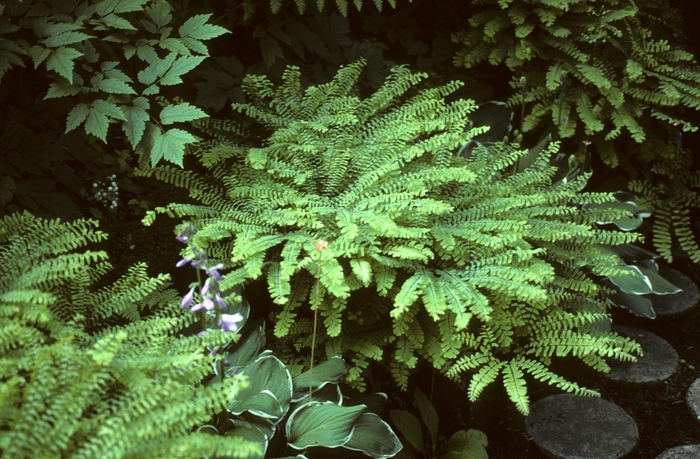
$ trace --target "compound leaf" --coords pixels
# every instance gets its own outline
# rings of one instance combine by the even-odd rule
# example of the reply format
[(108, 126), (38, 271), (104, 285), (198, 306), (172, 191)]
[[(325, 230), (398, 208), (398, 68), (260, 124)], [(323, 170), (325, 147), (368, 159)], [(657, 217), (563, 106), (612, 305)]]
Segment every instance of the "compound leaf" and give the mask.
[(49, 57), (46, 65), (48, 70), (52, 70), (65, 78), (71, 83), (73, 83), (73, 76), (74, 60), (84, 54), (70, 47), (60, 47), (53, 52)]
[(160, 116), (161, 123), (165, 125), (172, 124), (176, 122), (185, 122), (207, 117), (209, 116), (204, 111), (197, 107), (193, 106), (188, 103), (182, 103), (180, 104), (167, 106), (161, 111)]

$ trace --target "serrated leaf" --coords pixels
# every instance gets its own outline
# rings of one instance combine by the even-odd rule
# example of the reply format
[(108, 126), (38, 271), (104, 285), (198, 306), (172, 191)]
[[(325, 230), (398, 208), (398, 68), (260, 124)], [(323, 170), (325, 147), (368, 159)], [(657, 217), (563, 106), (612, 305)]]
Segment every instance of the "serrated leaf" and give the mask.
[(145, 129), (145, 125), (149, 118), (148, 114), (143, 107), (137, 106), (136, 100), (140, 99), (145, 100), (144, 98), (138, 98), (133, 101), (134, 106), (121, 105), (121, 109), (127, 121), (122, 124), (122, 128), (126, 135), (132, 147), (136, 148), (142, 137)]
[(180, 40), (186, 47), (195, 52), (205, 55), (209, 56), (208, 48), (199, 40), (187, 37), (185, 37), (180, 39)]
[(199, 65), (206, 57), (204, 56), (183, 56), (176, 60), (167, 72), (163, 76), (160, 82), (161, 85), (173, 85), (182, 83), (181, 76), (187, 73)]
[(67, 118), (66, 133), (78, 127), (85, 120), (87, 116), (89, 111), (89, 107), (84, 103), (79, 103), (70, 111)]
[(106, 26), (116, 29), (129, 30), (137, 30), (137, 28), (132, 25), (129, 21), (115, 14), (110, 14), (102, 18), (103, 21)]
[(152, 139), (151, 162), (152, 166), (155, 166), (161, 158), (171, 162), (181, 167), (184, 154), (185, 146), (187, 144), (196, 142), (197, 140), (194, 136), (187, 132), (179, 129), (171, 129), (162, 134), (159, 130), (154, 130)]
[(89, 111), (85, 123), (85, 129), (86, 133), (94, 135), (99, 138), (104, 142), (106, 142), (106, 135), (108, 130), (108, 126), (111, 118), (122, 120), (126, 120), (125, 116), (118, 106), (113, 103), (102, 100), (95, 100), (90, 105)]
[(208, 116), (204, 111), (197, 107), (193, 106), (188, 103), (182, 103), (180, 104), (167, 106), (160, 112), (160, 119), (162, 124), (167, 125), (179, 122), (185, 122), (208, 117)]
[(94, 38), (92, 36), (81, 32), (69, 31), (70, 32), (61, 33), (57, 35), (53, 35), (48, 37), (44, 41), (45, 46), (52, 48), (55, 48), (72, 44), (79, 43), (85, 41), (90, 38)]
[(111, 78), (107, 78), (98, 82), (94, 87), (98, 89), (107, 93), (114, 94), (137, 94), (127, 83), (116, 79)]
[(171, 11), (171, 7), (167, 1), (163, 0), (157, 0), (152, 3), (151, 7), (145, 9), (151, 19), (159, 28), (166, 26), (172, 19)]
[(148, 66), (137, 74), (138, 81), (145, 85), (151, 85), (171, 67), (175, 61), (177, 57), (176, 53), (171, 53), (162, 60), (157, 58)]
[(170, 37), (162, 40), (158, 43), (159, 47), (167, 51), (183, 55), (191, 55), (189, 48), (185, 46), (180, 39)]
[(36, 45), (29, 48), (29, 55), (32, 59), (34, 63), (35, 69), (51, 54), (51, 50), (41, 46)]
[(59, 83), (51, 83), (44, 99), (59, 98), (59, 97), (72, 96), (78, 94), (82, 88), (80, 86), (68, 83), (68, 82), (64, 80)]
[(74, 64), (73, 60), (83, 55), (81, 52), (69, 47), (62, 47), (55, 50), (49, 57), (46, 64), (48, 70), (52, 70), (67, 79), (71, 83), (73, 83), (73, 72)]
[(226, 33), (230, 33), (228, 30), (222, 27), (206, 23), (211, 16), (211, 14), (201, 14), (189, 18), (178, 30), (179, 35), (184, 38), (187, 37), (199, 40), (206, 40), (217, 37)]
[(269, 35), (264, 35), (260, 41), (260, 47), (266, 67), (269, 68), (272, 66), (277, 58), (283, 58), (284, 56), (282, 49), (276, 39)]
[(108, 130), (109, 120), (106, 114), (91, 107), (88, 113), (85, 123), (85, 130), (87, 134), (92, 134), (106, 142), (106, 135)]
[(119, 0), (114, 8), (113, 13), (121, 13), (132, 12), (143, 11), (143, 6), (150, 0)]

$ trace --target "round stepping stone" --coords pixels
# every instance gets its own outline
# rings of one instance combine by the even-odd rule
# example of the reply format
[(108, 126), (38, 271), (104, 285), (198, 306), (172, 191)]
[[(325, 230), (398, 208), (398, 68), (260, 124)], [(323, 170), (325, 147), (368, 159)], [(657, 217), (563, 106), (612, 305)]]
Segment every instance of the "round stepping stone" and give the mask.
[(686, 397), (686, 403), (692, 414), (696, 419), (700, 420), (700, 379), (696, 379), (691, 385), (687, 392)]
[(656, 459), (695, 459), (700, 458), (700, 445), (685, 445), (681, 446), (678, 446), (667, 450), (660, 454)]
[(569, 394), (559, 394), (544, 398), (533, 404), (525, 424), (527, 433), (544, 453), (555, 459), (618, 459), (629, 453), (635, 446), (639, 438), (639, 433), (636, 423), (622, 408), (608, 401), (594, 397), (586, 397)]
[(614, 326), (613, 330), (624, 336), (630, 337), (641, 345), (644, 355), (637, 357), (637, 362), (623, 362), (612, 359), (608, 360), (611, 370), (605, 376), (611, 380), (635, 383), (655, 382), (664, 380), (671, 376), (677, 367), (679, 358), (674, 348), (665, 340), (650, 332), (632, 327), (622, 326)]
[(683, 290), (679, 293), (667, 295), (656, 295), (652, 294), (647, 296), (652, 302), (654, 309), (658, 316), (664, 316), (680, 314), (698, 304), (700, 298), (700, 294), (697, 286), (694, 281), (681, 272), (663, 265), (659, 266), (659, 274), (676, 286)]

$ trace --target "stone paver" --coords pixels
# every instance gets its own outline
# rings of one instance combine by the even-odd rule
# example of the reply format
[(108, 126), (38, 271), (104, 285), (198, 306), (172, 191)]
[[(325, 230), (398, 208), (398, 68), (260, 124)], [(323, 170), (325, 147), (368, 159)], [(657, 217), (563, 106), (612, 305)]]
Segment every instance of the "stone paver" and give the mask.
[(659, 274), (673, 284), (682, 289), (679, 293), (668, 295), (649, 295), (647, 296), (651, 301), (657, 316), (665, 316), (679, 314), (697, 305), (700, 298), (700, 294), (697, 285), (687, 276), (681, 272), (663, 265), (659, 266)]
[(531, 405), (530, 413), (526, 420), (526, 432), (544, 453), (555, 459), (618, 459), (624, 457), (633, 450), (639, 439), (639, 433), (636, 423), (621, 407), (600, 398), (579, 396), (571, 394), (559, 394), (547, 397)]
[[(700, 420), (700, 379), (696, 379), (691, 385), (687, 392), (686, 397), (686, 404), (691, 412), (691, 413), (696, 419)], [(700, 454), (698, 457), (700, 458)]]
[(657, 459), (696, 459), (700, 458), (700, 445), (685, 445), (681, 446), (678, 446), (665, 451), (655, 458)]
[(661, 381), (671, 376), (677, 367), (679, 358), (677, 353), (667, 341), (650, 332), (632, 327), (620, 326), (613, 326), (613, 330), (638, 342), (642, 347), (644, 355), (637, 358), (637, 362), (622, 362), (612, 359), (608, 360), (612, 370), (605, 376), (611, 380), (638, 383)]

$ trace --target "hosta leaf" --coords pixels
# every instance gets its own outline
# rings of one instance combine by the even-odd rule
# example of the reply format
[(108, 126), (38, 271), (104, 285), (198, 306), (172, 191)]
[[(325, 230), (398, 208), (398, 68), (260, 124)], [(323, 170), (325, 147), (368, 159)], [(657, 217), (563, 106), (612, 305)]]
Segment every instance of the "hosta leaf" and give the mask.
[(331, 448), (342, 446), (350, 439), (354, 424), (366, 409), (365, 405), (353, 406), (340, 406), (331, 402), (310, 402), (295, 410), (288, 419), (286, 427), (287, 440), (290, 447), (299, 450), (314, 446), (321, 446)]

